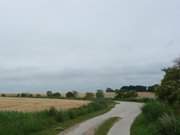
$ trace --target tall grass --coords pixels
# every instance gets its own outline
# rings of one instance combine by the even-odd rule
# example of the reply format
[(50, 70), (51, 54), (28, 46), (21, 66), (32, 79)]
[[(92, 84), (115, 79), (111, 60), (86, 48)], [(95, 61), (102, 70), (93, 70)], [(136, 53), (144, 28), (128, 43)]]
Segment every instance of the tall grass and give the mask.
[(145, 116), (147, 120), (151, 121), (155, 121), (156, 120), (165, 113), (171, 113), (171, 111), (172, 111), (170, 107), (162, 103), (155, 101), (153, 101), (146, 104), (146, 105), (142, 107), (142, 111), (144, 116)]
[(150, 102), (146, 104), (145, 105), (142, 109), (142, 114), (136, 118), (136, 119), (134, 122), (132, 127), (131, 128), (131, 135), (180, 135), (180, 120), (178, 117), (178, 115), (175, 115), (173, 108), (165, 104), (161, 103), (157, 101), (153, 101), (155, 102)]
[(61, 110), (59, 111), (54, 108), (52, 108), (49, 110), (44, 111), (40, 112), (27, 113), (19, 112), (0, 112), (0, 135), (35, 135), (42, 131), (56, 126), (59, 124), (63, 125), (65, 123), (72, 120), (82, 116), (85, 115), (102, 110), (106, 108), (107, 108), (110, 103), (104, 100), (97, 100), (85, 106), (78, 108), (65, 111)]
[(49, 116), (47, 112), (32, 113), (28, 113), (12, 112), (0, 112), (0, 134), (3, 135), (28, 135), (28, 134), (42, 130), (50, 125), (52, 125), (56, 123), (56, 121), (55, 121), (50, 117)]

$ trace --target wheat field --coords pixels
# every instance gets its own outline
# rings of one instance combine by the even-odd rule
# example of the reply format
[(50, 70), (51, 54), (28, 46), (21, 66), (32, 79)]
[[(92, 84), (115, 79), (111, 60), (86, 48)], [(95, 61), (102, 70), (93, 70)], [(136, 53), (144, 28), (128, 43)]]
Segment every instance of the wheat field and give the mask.
[(86, 105), (90, 102), (88, 101), (78, 100), (60, 99), (55, 99), (37, 98), (18, 98), (0, 97), (0, 111), (16, 111), (27, 112), (31, 112), (38, 111), (47, 110), (52, 107), (54, 107), (59, 110), (64, 110), (68, 109), (82, 107), (80, 106)]

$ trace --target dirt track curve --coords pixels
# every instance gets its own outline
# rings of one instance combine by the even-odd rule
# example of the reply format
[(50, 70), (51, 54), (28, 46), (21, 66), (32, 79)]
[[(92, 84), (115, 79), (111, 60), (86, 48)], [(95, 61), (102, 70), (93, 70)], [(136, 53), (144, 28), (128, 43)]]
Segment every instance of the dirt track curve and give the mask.
[(103, 122), (107, 119), (111, 117), (116, 116), (121, 117), (121, 121), (120, 119), (111, 129), (108, 134), (109, 135), (130, 135), (130, 128), (133, 122), (137, 115), (141, 112), (140, 109), (142, 105), (141, 103), (127, 102), (120, 102), (120, 104), (118, 104), (110, 111), (104, 114), (91, 119), (76, 125), (76, 126), (70, 128), (59, 134), (60, 135), (93, 135), (95, 129)]

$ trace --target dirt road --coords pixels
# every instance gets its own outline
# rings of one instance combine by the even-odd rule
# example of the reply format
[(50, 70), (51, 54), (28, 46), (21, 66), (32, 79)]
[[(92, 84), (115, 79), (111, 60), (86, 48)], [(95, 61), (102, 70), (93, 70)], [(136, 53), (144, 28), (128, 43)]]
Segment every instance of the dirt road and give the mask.
[(108, 134), (109, 135), (130, 135), (130, 128), (132, 123), (136, 117), (141, 111), (140, 112), (140, 108), (142, 105), (141, 103), (127, 102), (120, 102), (120, 104), (118, 104), (110, 111), (104, 114), (91, 119), (81, 123), (59, 134), (60, 135), (93, 135), (94, 131), (102, 122), (111, 117), (117, 116), (122, 118), (121, 119), (120, 121), (119, 121), (113, 126)]

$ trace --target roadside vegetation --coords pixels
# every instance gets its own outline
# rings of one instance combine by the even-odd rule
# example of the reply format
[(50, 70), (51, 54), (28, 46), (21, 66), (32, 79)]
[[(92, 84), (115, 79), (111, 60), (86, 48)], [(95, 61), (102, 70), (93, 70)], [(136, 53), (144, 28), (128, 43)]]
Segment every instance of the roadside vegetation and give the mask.
[(142, 109), (142, 114), (136, 118), (136, 119), (131, 129), (131, 135), (180, 135), (180, 58), (175, 61), (175, 65), (166, 69), (163, 70), (165, 73), (164, 79), (161, 81), (161, 85), (156, 89), (156, 94), (158, 98), (156, 101), (150, 102), (146, 104), (145, 105)]
[(96, 135), (107, 135), (109, 131), (112, 127), (120, 118), (118, 117), (113, 117), (108, 119), (104, 122), (96, 129), (95, 134)]
[(108, 111), (113, 106), (113, 102), (108, 100), (100, 99), (96, 99), (89, 104), (85, 106), (79, 108), (71, 109), (65, 111), (61, 110), (60, 111), (55, 109), (56, 108), (50, 108), (49, 110), (38, 112), (11, 112), (3, 111), (5, 112), (0, 112), (0, 134), (3, 135), (54, 135), (68, 127), (72, 125), (77, 123)]

